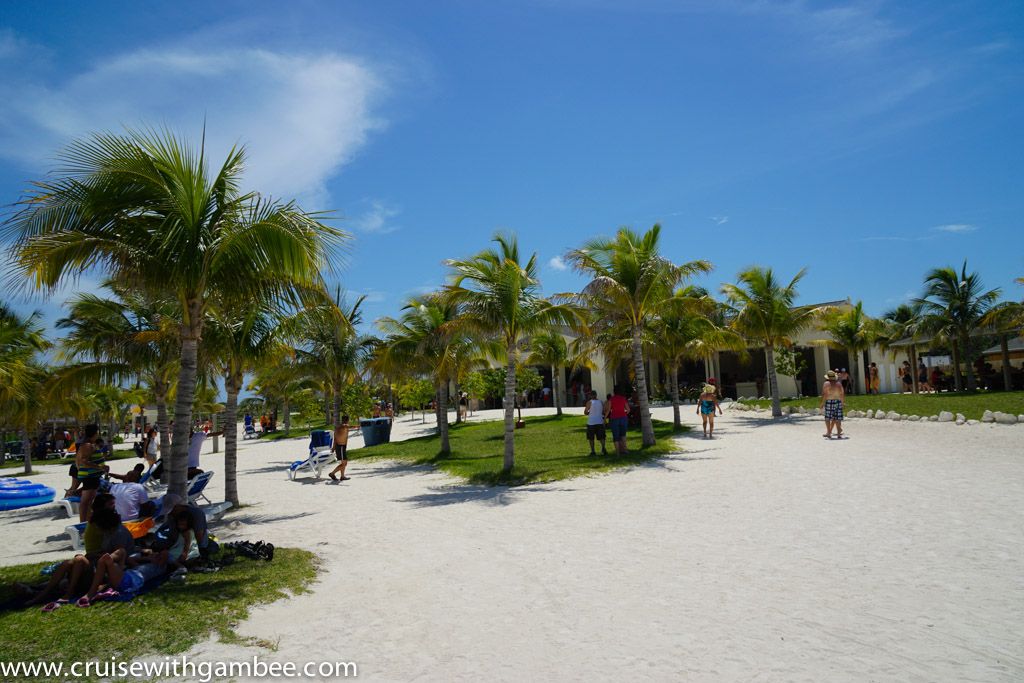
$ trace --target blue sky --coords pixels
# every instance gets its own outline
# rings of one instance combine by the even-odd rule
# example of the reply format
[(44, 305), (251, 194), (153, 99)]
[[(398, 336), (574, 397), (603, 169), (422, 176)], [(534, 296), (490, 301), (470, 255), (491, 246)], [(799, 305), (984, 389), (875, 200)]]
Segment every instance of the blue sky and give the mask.
[[(75, 135), (127, 125), (164, 124), (197, 137), (205, 117), (210, 145), (222, 154), (234, 141), (249, 145), (251, 188), (300, 200), (308, 209), (332, 209), (356, 238), (341, 275), (346, 289), (368, 295), (367, 318), (396, 313), (404, 299), (444, 281), (443, 258), (473, 254), (499, 229), (514, 230), (527, 250), (538, 252), (546, 292), (577, 290), (582, 280), (557, 261), (560, 254), (595, 235), (662, 222), (665, 254), (675, 260), (710, 259), (716, 270), (699, 283), (715, 289), (747, 264), (766, 264), (787, 276), (806, 266), (802, 300), (861, 299), (874, 315), (919, 292), (926, 269), (967, 260), (988, 284), (1019, 300), (1024, 292), (1012, 279), (1024, 275), (1020, 236), (1024, 211), (1024, 5), (1018, 1), (865, 3), (600, 0), (466, 2), (350, 2), (90, 3), (6, 4), (0, 27), (0, 203), (14, 203), (29, 180), (47, 171), (56, 150)], [(48, 301), (20, 302), (53, 316), (61, 295)]]

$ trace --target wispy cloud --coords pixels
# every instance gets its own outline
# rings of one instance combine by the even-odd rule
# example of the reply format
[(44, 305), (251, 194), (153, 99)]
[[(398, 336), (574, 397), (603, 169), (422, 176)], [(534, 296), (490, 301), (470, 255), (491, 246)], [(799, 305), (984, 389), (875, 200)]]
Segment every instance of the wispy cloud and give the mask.
[(359, 232), (382, 234), (393, 232), (399, 228), (390, 221), (401, 213), (399, 209), (379, 200), (371, 200), (369, 209), (351, 221), (351, 227)]
[(977, 225), (962, 223), (958, 223), (954, 224), (944, 224), (933, 227), (933, 230), (948, 233), (961, 234), (974, 232), (978, 230)]
[(568, 270), (569, 266), (561, 256), (553, 256), (548, 262), (548, 266), (554, 270), (559, 271), (564, 271)]
[(708, 218), (717, 225), (721, 225), (725, 224), (729, 222), (729, 216), (712, 216)]
[(57, 150), (75, 136), (127, 126), (164, 126), (198, 140), (204, 121), (209, 158), (222, 158), (233, 144), (244, 143), (250, 151), (244, 181), (249, 189), (300, 200), (307, 208), (330, 209), (326, 183), (364, 145), (370, 133), (384, 126), (374, 109), (387, 87), (379, 70), (357, 57), (333, 52), (297, 54), (259, 49), (189, 49), (175, 47), (139, 50), (116, 55), (57, 78), (36, 72), (34, 49), (9, 34), (0, 39), (0, 67), (6, 72), (0, 90), (5, 105), (0, 111), (0, 157), (22, 163), (35, 171), (46, 169)]
[(354, 290), (350, 292), (354, 299), (364, 295), (366, 303), (380, 303), (385, 301), (389, 298), (387, 292), (371, 289), (359, 291)]

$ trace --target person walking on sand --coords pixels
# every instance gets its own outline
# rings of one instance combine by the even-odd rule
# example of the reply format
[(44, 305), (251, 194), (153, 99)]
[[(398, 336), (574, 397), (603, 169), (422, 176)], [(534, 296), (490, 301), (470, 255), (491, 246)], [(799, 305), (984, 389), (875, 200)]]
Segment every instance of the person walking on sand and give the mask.
[(714, 422), (716, 408), (720, 416), (722, 414), (722, 410), (718, 401), (716, 387), (711, 384), (705, 384), (700, 395), (697, 413), (702, 416), (703, 436), (704, 439), (713, 438)]
[(614, 395), (609, 399), (607, 409), (613, 439), (618, 455), (626, 455), (628, 451), (626, 434), (627, 432), (630, 408), (629, 403), (621, 387), (616, 387)]
[(832, 430), (836, 429), (836, 437), (840, 439), (845, 438), (842, 430), (843, 412), (845, 404), (845, 392), (836, 372), (830, 370), (825, 376), (826, 381), (823, 387), (820, 406), (823, 411), (826, 425), (826, 432), (822, 437), (832, 439)]
[(608, 456), (606, 448), (605, 409), (603, 402), (599, 399), (596, 391), (592, 391), (590, 398), (587, 402), (583, 413), (588, 417), (587, 424), (587, 437), (590, 448), (589, 456), (595, 456), (595, 439), (599, 440), (602, 448), (602, 455)]
[[(337, 425), (334, 431), (333, 440), (335, 454), (338, 461), (336, 468), (329, 473), (329, 477), (333, 480), (338, 481), (343, 481), (351, 479), (344, 474), (348, 463), (347, 456), (347, 445), (349, 433), (349, 415), (343, 415), (341, 419), (341, 423)], [(340, 479), (335, 476), (335, 472), (340, 474)]]

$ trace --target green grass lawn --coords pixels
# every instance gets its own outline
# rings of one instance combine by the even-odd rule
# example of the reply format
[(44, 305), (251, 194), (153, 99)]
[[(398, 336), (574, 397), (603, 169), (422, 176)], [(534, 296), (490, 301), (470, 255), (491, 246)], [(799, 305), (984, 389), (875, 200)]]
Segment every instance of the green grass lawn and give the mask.
[[(350, 459), (385, 458), (431, 465), (474, 484), (493, 485), (517, 485), (558, 480), (608, 471), (641, 463), (680, 450), (673, 442), (673, 427), (671, 423), (654, 421), (658, 442), (654, 447), (640, 448), (640, 430), (629, 430), (628, 441), (631, 451), (627, 456), (590, 457), (586, 434), (586, 417), (566, 415), (526, 418), (526, 427), (515, 431), (516, 454), (515, 467), (510, 474), (502, 474), (504, 443), (504, 422), (498, 421), (452, 426), (450, 434), (451, 454), (439, 455), (439, 437), (435, 435), (350, 451)], [(608, 434), (608, 449), (614, 453), (609, 429)]]
[[(985, 410), (998, 411), (1019, 415), (1024, 413), (1024, 392), (989, 392), (922, 394), (917, 395), (907, 394), (848, 395), (846, 404), (847, 410), (874, 410), (895, 411), (905, 415), (915, 415), (925, 416), (936, 415), (945, 410), (954, 413), (961, 413), (969, 419), (980, 419)], [(806, 398), (782, 400), (782, 405), (803, 406), (809, 408), (817, 408), (821, 399), (815, 396)], [(771, 401), (765, 400), (743, 402), (768, 407)]]
[[(241, 641), (233, 629), (255, 605), (270, 603), (294, 594), (305, 592), (318, 572), (316, 556), (304, 550), (278, 548), (271, 563), (240, 558), (215, 574), (190, 573), (184, 585), (165, 584), (128, 602), (99, 603), (85, 609), (67, 605), (51, 613), (44, 613), (37, 607), (0, 612), (0, 658), (6, 661), (27, 661), (46, 660), (70, 662), (115, 656), (127, 660), (149, 654), (172, 655), (179, 654), (214, 633), (229, 641)], [(0, 568), (0, 604), (11, 599), (13, 582), (34, 583), (41, 580), (39, 572), (44, 563)], [(274, 643), (256, 643), (272, 648)]]
[[(322, 430), (330, 430), (334, 429), (325, 423), (317, 425), (301, 428), (297, 428), (293, 427), (287, 435), (282, 428), (275, 432), (266, 435), (262, 435), (257, 438), (262, 441), (276, 441), (284, 439), (301, 438), (309, 438), (311, 431)], [(240, 430), (238, 437), (241, 441), (242, 435)]]
[[(138, 459), (132, 447), (115, 449), (112, 454), (105, 459), (107, 463), (121, 460)], [(44, 460), (32, 459), (33, 466), (52, 465), (68, 465), (74, 462), (74, 456), (62, 458), (49, 458)], [(23, 468), (24, 463), (21, 455), (7, 455), (4, 463), (0, 464), (0, 469)], [(119, 473), (123, 473), (117, 467), (111, 468)], [(126, 471), (132, 468), (126, 465), (123, 469)], [(141, 458), (139, 462), (144, 462)]]

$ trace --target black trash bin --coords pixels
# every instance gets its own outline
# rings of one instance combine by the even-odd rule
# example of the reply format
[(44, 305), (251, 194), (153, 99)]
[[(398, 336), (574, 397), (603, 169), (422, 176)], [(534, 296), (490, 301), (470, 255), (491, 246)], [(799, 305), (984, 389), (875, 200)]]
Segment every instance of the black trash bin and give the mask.
[(391, 421), (389, 417), (365, 419), (359, 420), (365, 446), (372, 446), (390, 442)]

